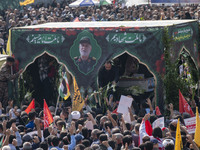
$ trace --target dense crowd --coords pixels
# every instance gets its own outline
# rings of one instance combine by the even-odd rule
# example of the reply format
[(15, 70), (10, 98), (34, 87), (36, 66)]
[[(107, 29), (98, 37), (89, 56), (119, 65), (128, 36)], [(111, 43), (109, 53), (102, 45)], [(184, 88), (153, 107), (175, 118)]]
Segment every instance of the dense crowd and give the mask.
[[(157, 126), (152, 129), (149, 128), (157, 118), (163, 117), (163, 114), (156, 115), (150, 99), (147, 99), (143, 105), (138, 110), (133, 99), (132, 107), (128, 108), (128, 110), (130, 115), (128, 121), (126, 116), (119, 114), (115, 111), (118, 105), (118, 100), (114, 100), (112, 96), (104, 99), (106, 103), (100, 105), (97, 93), (95, 96), (96, 106), (91, 108), (88, 104), (88, 97), (85, 98), (85, 105), (81, 111), (72, 111), (72, 107), (66, 103), (61, 107), (56, 110), (55, 106), (50, 106), (49, 109), (54, 119), (53, 124), (46, 128), (44, 128), (43, 111), (40, 107), (36, 105), (36, 108), (31, 110), (28, 114), (25, 111), (28, 106), (22, 103), (21, 107), (14, 106), (12, 100), (10, 100), (6, 109), (4, 109), (0, 103), (1, 116), (0, 117), (1, 122), (0, 125), (0, 145), (3, 147), (2, 150), (14, 150), (18, 149), (29, 150), (35, 149), (40, 150), (63, 150), (113, 150), (173, 150), (175, 146), (177, 122), (177, 119), (180, 119), (180, 125), (182, 142), (184, 150), (197, 150), (199, 149), (193, 140), (195, 134), (189, 134), (185, 126), (184, 119), (192, 117), (187, 113), (181, 114), (173, 108), (173, 104), (169, 104), (170, 116), (165, 116), (165, 126), (161, 128)], [(107, 109), (103, 108), (102, 105), (105, 105)], [(132, 97), (129, 94), (128, 97)]]
[[(183, 114), (176, 110), (171, 102), (165, 110), (165, 112), (169, 111), (169, 115), (161, 114), (158, 107), (155, 108), (155, 103), (154, 99), (147, 98), (146, 100), (140, 99), (140, 105), (130, 94), (125, 97), (133, 102), (128, 106), (126, 105), (127, 99), (121, 108), (119, 108), (121, 100), (115, 96), (116, 92), (114, 87), (105, 92), (103, 87), (98, 91), (86, 96), (84, 102), (79, 103), (81, 107), (75, 107), (80, 111), (72, 111), (74, 106), (69, 98), (56, 106), (46, 106), (44, 103), (44, 108), (36, 101), (29, 102), (33, 98), (25, 98), (18, 106), (11, 100), (2, 94), (8, 92), (1, 89), (0, 93), (3, 97), (2, 104), (0, 101), (0, 147), (4, 150), (17, 150), (21, 149), (26, 150), (93, 150), (175, 150), (177, 146), (176, 141), (182, 140), (182, 144), (183, 150), (199, 150), (200, 142), (196, 137), (199, 133), (195, 132), (195, 134), (187, 129), (185, 119), (195, 116), (194, 113), (198, 116), (197, 111), (200, 103), (200, 99), (197, 95), (192, 96), (192, 90), (188, 91), (187, 97), (189, 105), (186, 107), (186, 99), (185, 101)], [(14, 58), (12, 56), (8, 56), (6, 62), (0, 70), (0, 83), (6, 89), (7, 78), (9, 80), (15, 78), (21, 74), (23, 70), (21, 70), (15, 74), (11, 75), (9, 71), (14, 62)], [(104, 75), (111, 71), (112, 72), (116, 72), (110, 61), (107, 61), (104, 66)], [(107, 81), (102, 84), (111, 84), (115, 87), (117, 80), (117, 74), (115, 74)], [(154, 124), (158, 119), (164, 119), (157, 125)], [(92, 98), (93, 98), (95, 102), (92, 106)], [(196, 124), (196, 129), (199, 129), (197, 122)], [(179, 128), (181, 132), (177, 132)], [(177, 140), (178, 134), (180, 138)], [(180, 144), (178, 148), (182, 148)]]
[(5, 12), (4, 10), (0, 12), (0, 51), (6, 48), (6, 44), (8, 37), (8, 32), (10, 28), (15, 27), (19, 27), (32, 25), (41, 24), (49, 22), (68, 22), (73, 21), (76, 17), (81, 21), (129, 21), (152, 20), (166, 20), (189, 19), (200, 19), (200, 6), (197, 4), (185, 6), (174, 5), (170, 6), (143, 5), (139, 6), (125, 7), (120, 4), (116, 6), (114, 5), (95, 7), (86, 7), (70, 8), (69, 5), (72, 1), (65, 1), (62, 3), (58, 3), (54, 0), (52, 4), (46, 7), (42, 4), (31, 6), (24, 6), (21, 10), (17, 9), (7, 9)]
[[(100, 72), (107, 77), (111, 75), (107, 80), (101, 76), (99, 80), (105, 81), (101, 83), (99, 90), (85, 97), (83, 101), (80, 101), (77, 105), (69, 98), (56, 106), (47, 106), (46, 102), (43, 107), (38, 101), (34, 101), (31, 97), (25, 97), (18, 105), (8, 97), (8, 81), (17, 78), (23, 71), (22, 69), (15, 74), (11, 74), (11, 68), (16, 60), (12, 56), (8, 56), (5, 62), (0, 69), (0, 147), (3, 150), (17, 150), (21, 149), (26, 150), (51, 150), (124, 150), (173, 150), (177, 147), (175, 143), (182, 138), (182, 146), (184, 150), (199, 150), (200, 142), (197, 138), (199, 132), (192, 132), (187, 129), (185, 119), (193, 117), (195, 112), (198, 116), (199, 98), (198, 96), (192, 94), (192, 90), (188, 91), (187, 99), (191, 99), (187, 103), (182, 96), (181, 101), (184, 102), (184, 110), (181, 114), (178, 110), (174, 110), (174, 105), (170, 103), (164, 112), (169, 112), (169, 115), (165, 115), (159, 111), (159, 107), (155, 107), (155, 98), (140, 99), (140, 105), (132, 95), (126, 95), (126, 99), (122, 104), (122, 100), (116, 97), (117, 92), (114, 87), (118, 81), (118, 76), (117, 69), (112, 65), (111, 61), (107, 61)], [(162, 119), (158, 125), (155, 125), (158, 119)], [(103, 89), (110, 84), (112, 88)], [(199, 129), (198, 125), (196, 122), (196, 129)], [(126, 101), (131, 101), (130, 106)], [(177, 133), (179, 133), (179, 139), (177, 139)], [(75, 97), (79, 97), (77, 92)], [(180, 127), (181, 132), (177, 132)], [(94, 103), (91, 102), (93, 98)], [(190, 104), (185, 107), (188, 103)]]

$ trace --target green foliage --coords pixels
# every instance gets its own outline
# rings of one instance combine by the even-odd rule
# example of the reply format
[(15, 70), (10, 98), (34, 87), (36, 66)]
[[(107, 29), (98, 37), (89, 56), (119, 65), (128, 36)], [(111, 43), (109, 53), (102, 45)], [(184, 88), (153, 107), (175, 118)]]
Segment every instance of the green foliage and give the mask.
[(164, 82), (165, 88), (166, 97), (165, 102), (166, 104), (173, 103), (175, 109), (178, 110), (179, 102), (179, 88), (183, 94), (187, 92), (188, 90), (188, 84), (185, 79), (181, 78), (178, 73), (179, 73), (178, 66), (178, 60), (174, 63), (171, 62), (170, 53), (172, 45), (172, 39), (173, 38), (169, 37), (168, 28), (165, 28), (164, 31), (163, 41), (165, 46), (164, 52), (165, 56), (166, 74), (164, 78)]
[[(32, 90), (32, 83), (31, 85), (32, 81), (32, 78), (30, 74), (30, 72), (31, 71), (27, 70), (22, 74), (22, 76), (23, 77), (19, 78), (19, 102), (21, 102), (26, 98), (30, 101), (29, 97), (30, 99), (32, 96), (32, 92), (29, 92)], [(31, 95), (29, 94), (31, 93)]]

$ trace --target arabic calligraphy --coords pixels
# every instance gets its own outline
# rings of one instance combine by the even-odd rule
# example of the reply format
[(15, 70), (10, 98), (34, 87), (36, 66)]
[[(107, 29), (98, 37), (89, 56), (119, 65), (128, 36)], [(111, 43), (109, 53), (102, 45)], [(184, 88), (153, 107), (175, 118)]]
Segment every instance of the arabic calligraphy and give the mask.
[(145, 37), (144, 33), (128, 33), (124, 32), (126, 33), (113, 33), (109, 34), (106, 38), (108, 42), (112, 43), (125, 44), (141, 43), (143, 43), (146, 39), (146, 35)]
[(190, 39), (191, 35), (192, 34), (188, 34), (186, 35), (175, 37), (174, 38), (175, 41), (181, 41), (185, 40)]
[(29, 43), (34, 44), (59, 44), (64, 43), (62, 42), (66, 39), (60, 34), (30, 34), (26, 39)]
[(193, 31), (191, 27), (182, 27), (184, 28), (179, 28), (174, 31), (173, 34), (174, 41), (178, 41), (178, 42), (190, 39), (192, 37), (193, 33)]

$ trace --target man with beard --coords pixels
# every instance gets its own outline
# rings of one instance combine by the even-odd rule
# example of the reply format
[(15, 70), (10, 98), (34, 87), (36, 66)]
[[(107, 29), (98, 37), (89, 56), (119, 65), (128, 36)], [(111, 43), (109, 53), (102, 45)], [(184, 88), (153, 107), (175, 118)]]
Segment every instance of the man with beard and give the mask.
[(82, 37), (79, 43), (79, 48), (80, 56), (74, 58), (75, 62), (75, 63), (78, 67), (81, 72), (86, 73), (87, 73), (93, 69), (93, 67), (96, 63), (96, 58), (94, 57), (90, 57), (90, 55), (92, 48), (91, 43), (89, 37), (85, 37), (87, 36), (83, 37)]

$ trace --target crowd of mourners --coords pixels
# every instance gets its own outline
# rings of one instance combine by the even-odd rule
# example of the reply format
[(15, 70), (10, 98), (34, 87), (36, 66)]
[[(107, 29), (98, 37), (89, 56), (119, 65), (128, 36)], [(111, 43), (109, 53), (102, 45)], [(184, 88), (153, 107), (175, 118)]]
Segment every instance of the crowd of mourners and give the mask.
[[(46, 128), (44, 128), (43, 112), (42, 108), (38, 105), (27, 114), (25, 111), (29, 103), (30, 102), (24, 101), (19, 108), (13, 104), (13, 100), (9, 100), (7, 108), (3, 108), (0, 102), (0, 122), (0, 145), (3, 150), (16, 150), (20, 149), (27, 150), (31, 150), (35, 149), (40, 150), (62, 150), (60, 149), (69, 150), (137, 150), (173, 150), (175, 146), (177, 122), (177, 119), (180, 119), (180, 125), (182, 142), (184, 150), (200, 150), (194, 141), (194, 134), (189, 134), (185, 126), (184, 119), (192, 117), (187, 113), (180, 114), (178, 111), (174, 110), (173, 104), (169, 104), (168, 110), (169, 108), (170, 115), (165, 117), (165, 127), (156, 127), (152, 129), (151, 134), (149, 131), (149, 125), (145, 122), (148, 120), (151, 126), (156, 119), (165, 116), (161, 114), (156, 115), (153, 107), (152, 102), (149, 98), (142, 103), (139, 108), (134, 99), (131, 106), (128, 110), (130, 117), (127, 122), (127, 117), (118, 113), (114, 110), (118, 107), (119, 100), (114, 99), (113, 96), (108, 96), (111, 98), (104, 98), (104, 101), (99, 99), (97, 94), (94, 94), (95, 106), (91, 108), (88, 104), (88, 95), (85, 99), (85, 105), (81, 111), (72, 111), (72, 106), (67, 101), (60, 107), (56, 109), (53, 105), (48, 107), (53, 117), (53, 123)], [(193, 109), (196, 106), (193, 100)], [(197, 99), (196, 103), (200, 103)], [(129, 94), (128, 97), (132, 97)]]
[(77, 18), (81, 21), (129, 21), (152, 20), (166, 20), (189, 19), (200, 19), (200, 5), (197, 4), (180, 6), (176, 4), (170, 6), (144, 5), (127, 7), (120, 4), (116, 5), (112, 5), (96, 7), (95, 6), (89, 7), (84, 7), (72, 8), (68, 5), (73, 1), (63, 1), (63, 3), (58, 3), (54, 0), (53, 3), (47, 6), (43, 4), (39, 4), (35, 5), (25, 6), (21, 9), (12, 9), (2, 10), (0, 13), (0, 52), (6, 48), (6, 44), (8, 37), (8, 32), (10, 28), (14, 27), (18, 27), (27, 26), (46, 23), (49, 22), (67, 22), (74, 21), (75, 18)]
[[(150, 125), (158, 118), (163, 117), (164, 114), (156, 115), (152, 102), (149, 98), (139, 105), (133, 100), (132, 106), (128, 109), (130, 116), (123, 116), (115, 111), (120, 101), (109, 95), (103, 99), (98, 99), (98, 95), (94, 93), (95, 106), (91, 107), (88, 103), (88, 97), (85, 98), (85, 105), (81, 111), (72, 111), (72, 106), (68, 103), (64, 103), (61, 107), (49, 106), (52, 115), (54, 120), (52, 124), (48, 127), (44, 129), (43, 109), (38, 105), (27, 114), (25, 111), (30, 102), (23, 102), (20, 107), (15, 105), (13, 100), (9, 100), (7, 107), (2, 107), (3, 104), (0, 103), (0, 147), (4, 150), (16, 150), (20, 149), (27, 150), (49, 150), (47, 149), (56, 150), (113, 150), (173, 150), (175, 147), (177, 119), (180, 119), (180, 124), (182, 142), (184, 150), (200, 150), (194, 140), (194, 134), (189, 134), (185, 126), (184, 119), (192, 117), (187, 113), (182, 114), (173, 109), (173, 104), (169, 104), (167, 107), (171, 115), (165, 117), (165, 127), (162, 128), (158, 127), (152, 129), (152, 134), (147, 133), (146, 121), (149, 120)], [(79, 8), (70, 8), (69, 3), (57, 3), (55, 1), (50, 5), (44, 8), (43, 5), (29, 6), (24, 6), (22, 10), (15, 9), (13, 10), (9, 9), (5, 11), (1, 11), (0, 18), (0, 50), (6, 49), (6, 45), (9, 29), (13, 27), (19, 27), (40, 24), (48, 22), (72, 22), (76, 17), (81, 21), (130, 21), (153, 20), (199, 19), (200, 19), (200, 5), (195, 5), (181, 6), (177, 5), (169, 6), (143, 5), (142, 6), (122, 7), (120, 4), (116, 6), (112, 5), (108, 6)], [(190, 104), (194, 112), (196, 107), (200, 104), (198, 96)]]

